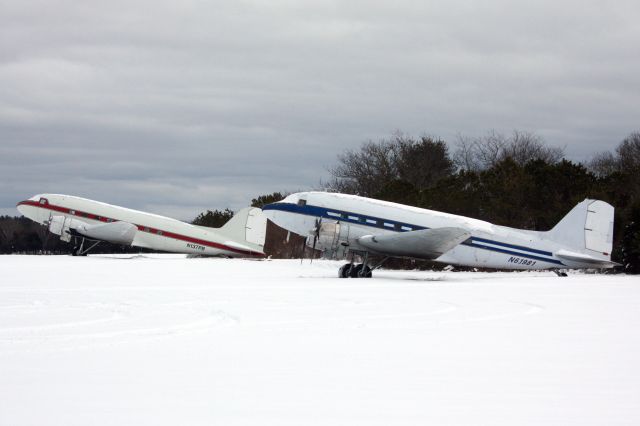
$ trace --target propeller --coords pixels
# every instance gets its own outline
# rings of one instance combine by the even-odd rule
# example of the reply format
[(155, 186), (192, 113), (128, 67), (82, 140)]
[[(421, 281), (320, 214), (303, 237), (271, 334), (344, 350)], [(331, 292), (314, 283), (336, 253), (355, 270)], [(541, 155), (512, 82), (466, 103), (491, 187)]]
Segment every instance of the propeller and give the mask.
[(44, 224), (46, 228), (42, 246), (42, 252), (44, 253), (46, 248), (46, 244), (47, 244), (50, 237), (51, 233), (49, 230), (49, 227), (51, 223), (52, 218), (52, 214), (50, 212), (48, 220), (44, 222)]
[(319, 238), (321, 226), (321, 219), (322, 218), (318, 217), (315, 222), (315, 227), (311, 231), (313, 235), (312, 251), (310, 264), (312, 262), (315, 255), (315, 250), (317, 241)]
[(315, 221), (314, 226), (309, 232), (307, 237), (303, 241), (303, 248), (302, 250), (301, 265), (304, 258), (306, 258), (306, 254), (307, 250), (306, 250), (309, 237), (313, 236), (312, 249), (311, 257), (309, 262), (312, 263), (315, 252), (316, 244), (318, 240), (320, 233), (321, 222), (321, 218), (317, 217)]
[(303, 260), (305, 257), (306, 253), (307, 239), (309, 237), (305, 237), (303, 241), (302, 239), (302, 245), (301, 266), (303, 262)]

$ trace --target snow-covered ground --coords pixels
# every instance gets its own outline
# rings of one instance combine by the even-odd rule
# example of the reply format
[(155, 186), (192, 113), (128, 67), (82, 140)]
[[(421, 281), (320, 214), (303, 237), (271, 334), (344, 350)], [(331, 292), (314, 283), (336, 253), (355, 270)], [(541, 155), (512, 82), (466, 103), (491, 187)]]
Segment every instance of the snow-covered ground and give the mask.
[(137, 257), (0, 256), (0, 425), (554, 425), (640, 425), (640, 276), (573, 275), (562, 279), (549, 272), (521, 273), (452, 273), (376, 271), (373, 279), (336, 279), (338, 262), (260, 261), (185, 258), (181, 256)]

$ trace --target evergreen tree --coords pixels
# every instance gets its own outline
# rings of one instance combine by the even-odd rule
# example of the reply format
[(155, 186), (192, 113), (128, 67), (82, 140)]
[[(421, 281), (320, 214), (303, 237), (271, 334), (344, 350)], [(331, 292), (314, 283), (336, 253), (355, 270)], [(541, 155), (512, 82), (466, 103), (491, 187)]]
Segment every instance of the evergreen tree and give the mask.
[(273, 203), (280, 201), (285, 198), (289, 194), (278, 192), (274, 192), (266, 195), (261, 195), (256, 198), (252, 199), (251, 206), (261, 208), (265, 205)]
[(624, 229), (621, 244), (621, 262), (625, 271), (626, 272), (632, 274), (640, 274), (640, 209), (635, 209), (634, 213)]
[(195, 225), (216, 228), (222, 227), (225, 224), (234, 216), (234, 212), (228, 209), (222, 210), (213, 210), (215, 211), (208, 210), (205, 212), (199, 214), (191, 223)]

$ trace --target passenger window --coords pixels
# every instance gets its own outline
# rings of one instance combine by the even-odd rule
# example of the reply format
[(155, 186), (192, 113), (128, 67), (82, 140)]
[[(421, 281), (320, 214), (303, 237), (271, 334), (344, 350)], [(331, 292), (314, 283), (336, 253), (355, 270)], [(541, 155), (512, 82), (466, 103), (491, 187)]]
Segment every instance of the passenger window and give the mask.
[(298, 206), (302, 206), (301, 207), (306, 205), (306, 200), (302, 199), (299, 199), (297, 203)]
[(44, 205), (48, 204), (48, 200), (45, 198), (40, 198), (39, 203), (39, 204)]

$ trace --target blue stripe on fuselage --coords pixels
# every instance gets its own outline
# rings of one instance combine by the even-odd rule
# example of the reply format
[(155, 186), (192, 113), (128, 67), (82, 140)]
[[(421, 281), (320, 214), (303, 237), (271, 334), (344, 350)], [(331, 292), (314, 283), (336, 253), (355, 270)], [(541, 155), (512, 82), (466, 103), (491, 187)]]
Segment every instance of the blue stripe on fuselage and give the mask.
[[(263, 210), (277, 210), (311, 216), (318, 217), (380, 229), (392, 230), (398, 232), (407, 232), (410, 230), (416, 230), (429, 229), (428, 227), (377, 217), (365, 215), (358, 213), (309, 205), (301, 205), (289, 203), (273, 203), (262, 207)], [(554, 256), (551, 252), (546, 251), (472, 236), (462, 244), (470, 247), (492, 251), (523, 257), (555, 264), (563, 265), (563, 263), (555, 259), (538, 256)], [(493, 247), (482, 245), (482, 243), (503, 247), (504, 248)], [(513, 251), (513, 249), (529, 252), (530, 253), (522, 253)], [(385, 226), (385, 223), (394, 225), (393, 227)], [(403, 226), (412, 229), (402, 229)], [(367, 221), (375, 221), (375, 224)], [(334, 215), (329, 215), (330, 211)], [(354, 217), (359, 219), (352, 219)]]

